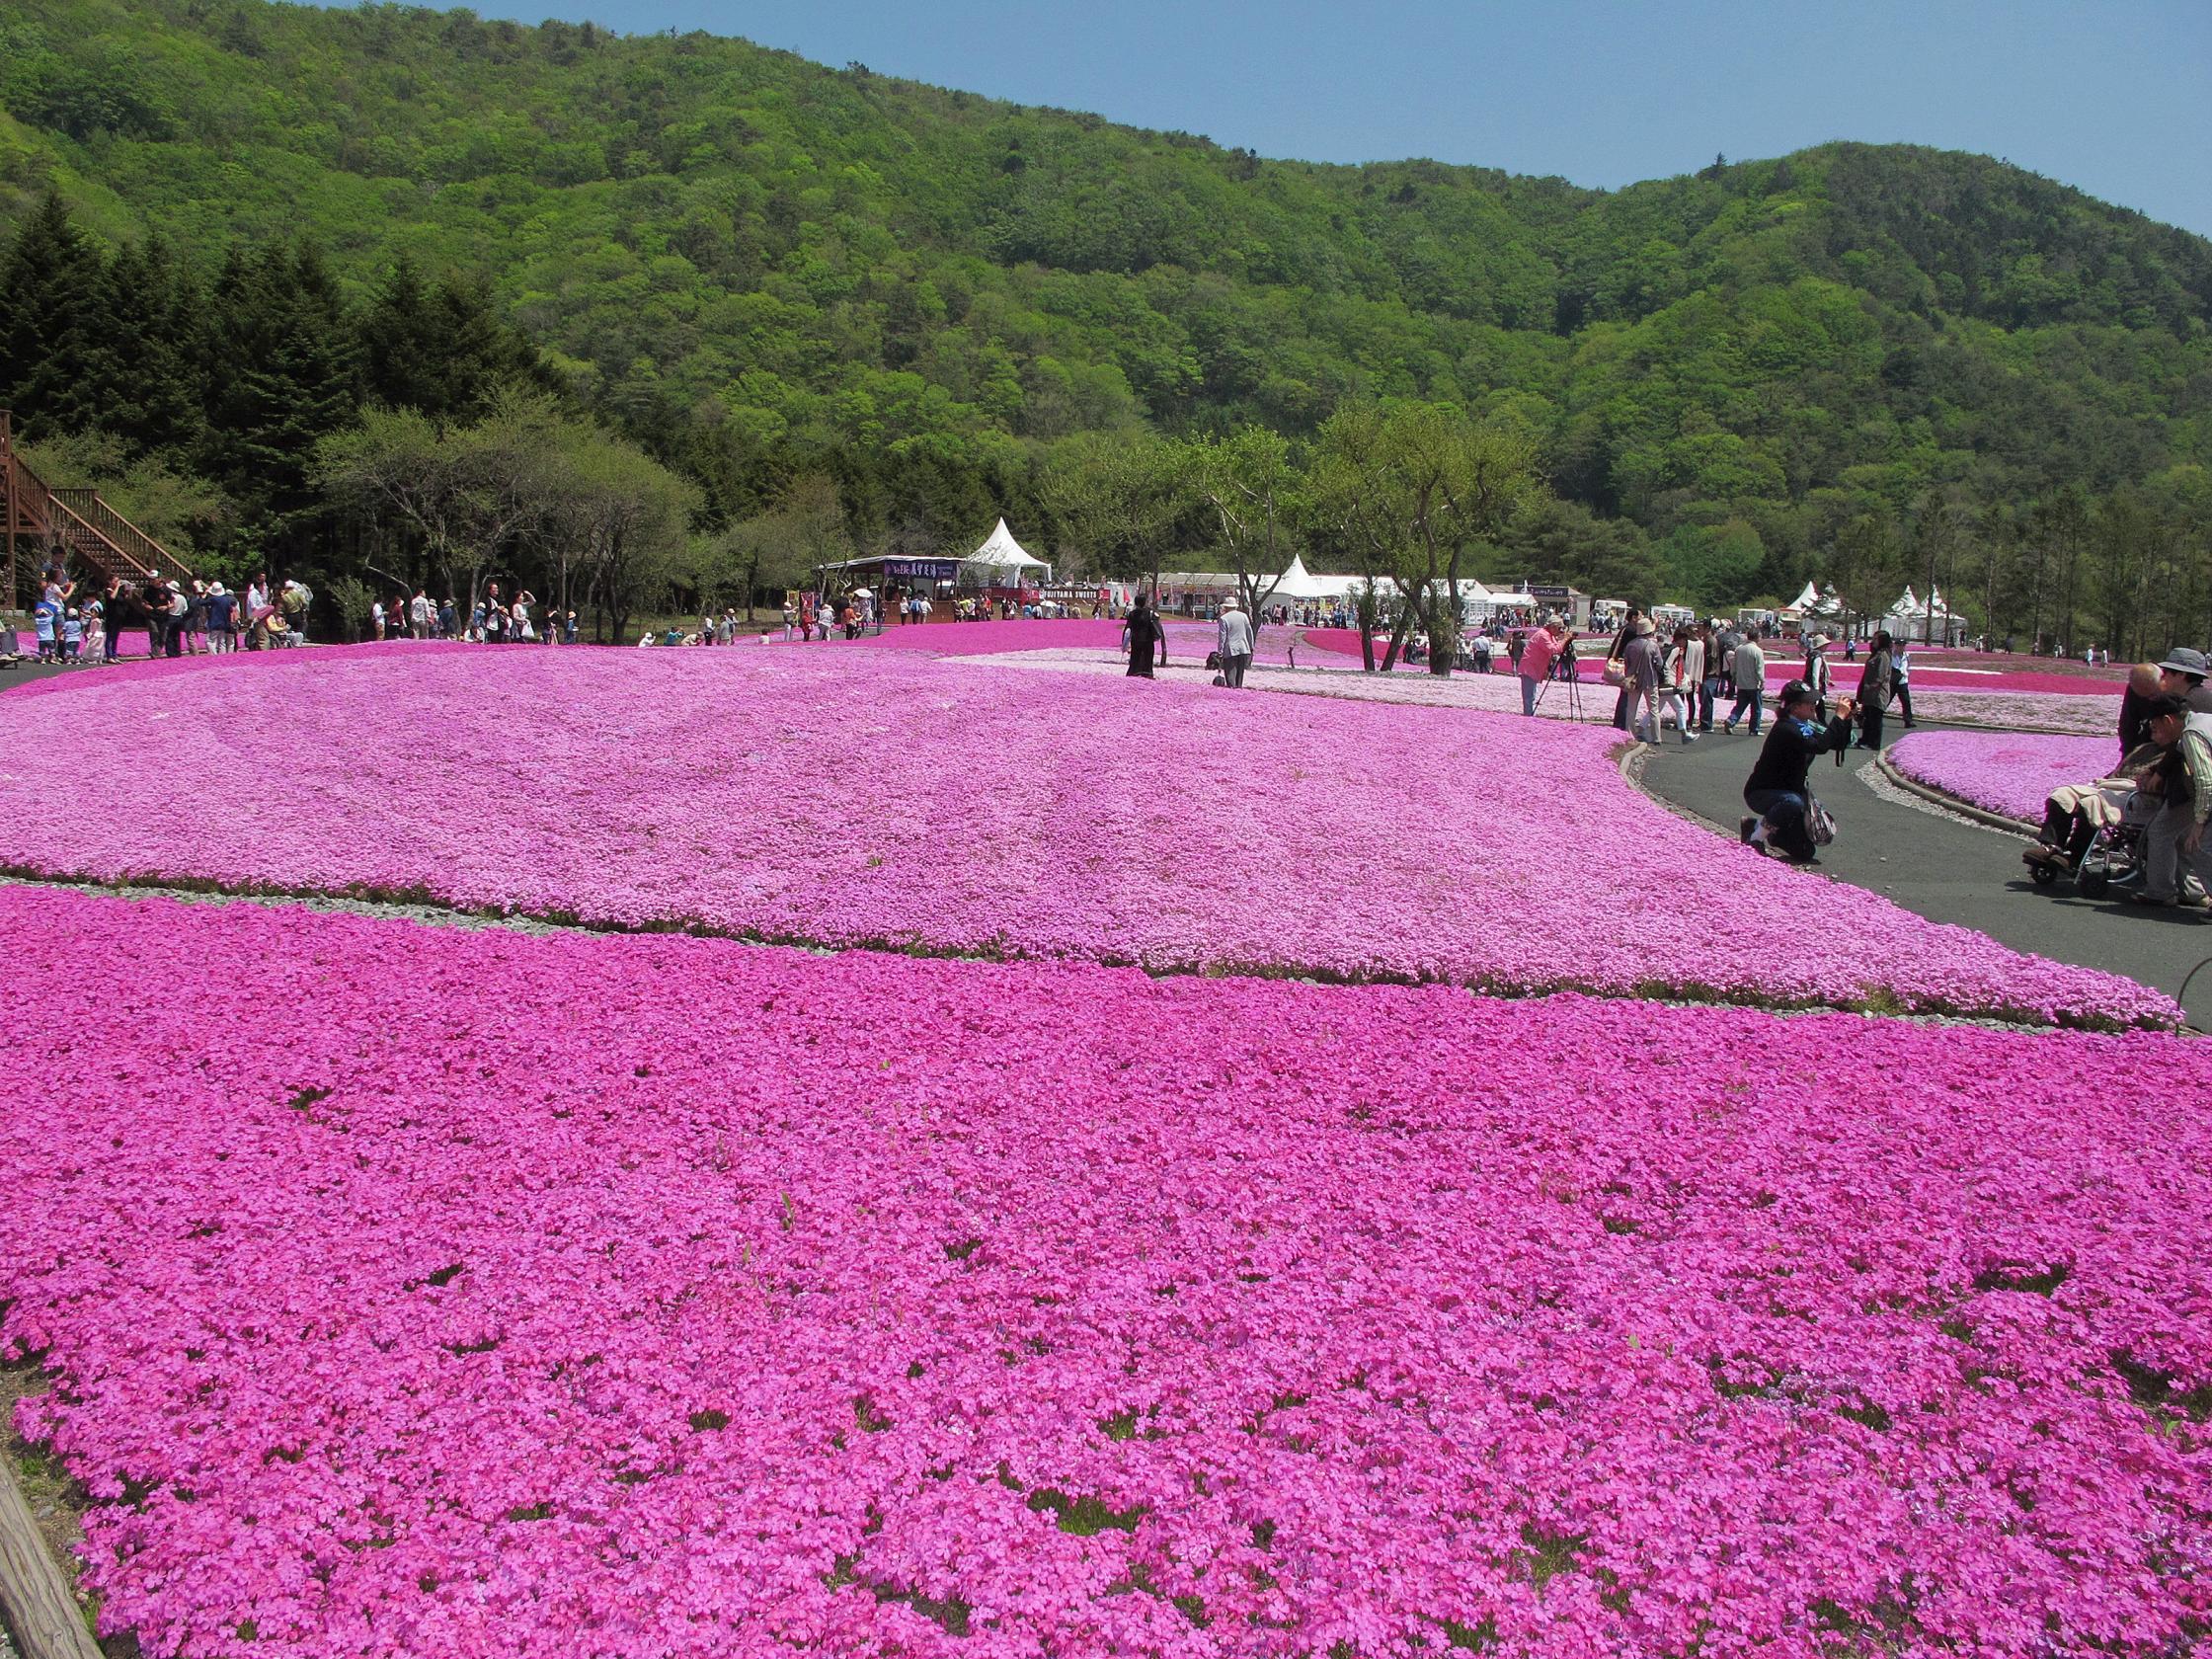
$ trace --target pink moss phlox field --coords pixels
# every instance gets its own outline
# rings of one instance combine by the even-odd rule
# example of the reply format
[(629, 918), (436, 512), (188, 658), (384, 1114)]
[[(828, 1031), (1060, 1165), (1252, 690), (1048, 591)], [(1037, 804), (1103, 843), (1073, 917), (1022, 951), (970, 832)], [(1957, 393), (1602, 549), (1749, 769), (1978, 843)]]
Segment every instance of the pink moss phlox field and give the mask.
[(2085, 783), (2109, 773), (2120, 758), (2116, 743), (2108, 740), (2048, 735), (1915, 732), (1889, 750), (1890, 762), (1908, 776), (1989, 811), (2041, 825), (2046, 797), (2054, 788)]
[[(929, 661), (892, 650), (639, 651), (381, 646), (231, 672), (72, 682), (70, 693), (17, 704), (0, 781), (0, 864), (48, 874), (171, 879), (273, 891), (359, 891), (623, 927), (687, 926), (792, 941), (1135, 963), (1152, 969), (1449, 981), (1519, 990), (1552, 988), (1985, 1012), (2035, 1020), (2171, 1023), (2174, 1004), (2124, 978), (2018, 954), (1974, 931), (1928, 923), (1871, 893), (1791, 870), (1671, 816), (1617, 776), (1611, 731), (1445, 709), (1385, 706)], [(135, 771), (125, 800), (100, 767), (49, 770), (26, 762), (101, 730), (130, 733)], [(1739, 917), (1803, 916), (1803, 942), (1778, 952)]]
[(678, 937), (561, 935), (0, 889), (0, 956), (15, 966), (0, 1040), (52, 1082), (0, 1113), (0, 1303), (11, 1352), (39, 1351), (60, 1385), (18, 1411), (93, 1492), (85, 1555), (110, 1629), (136, 1628), (149, 1654), (363, 1656), (898, 1654), (1382, 1655), (1493, 1640), (1499, 1654), (1823, 1654), (1842, 1638), (1894, 1655), (2178, 1654), (2211, 1607), (2212, 1050), (2177, 1036), (2022, 1033), (1580, 999), (1493, 1003), (1451, 989), (1152, 979), (1125, 970), (807, 953)]

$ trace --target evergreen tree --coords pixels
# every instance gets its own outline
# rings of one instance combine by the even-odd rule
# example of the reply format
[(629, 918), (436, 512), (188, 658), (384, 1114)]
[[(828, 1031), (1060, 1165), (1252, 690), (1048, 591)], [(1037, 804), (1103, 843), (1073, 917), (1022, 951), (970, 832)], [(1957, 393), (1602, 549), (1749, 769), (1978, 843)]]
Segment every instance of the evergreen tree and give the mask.
[(90, 430), (99, 427), (118, 396), (117, 331), (109, 274), (101, 255), (74, 226), (58, 194), (48, 194), (16, 235), (0, 273), (0, 407), (10, 407), (27, 434)]
[(366, 396), (390, 408), (414, 408), (435, 422), (471, 418), (483, 413), (504, 386), (534, 381), (551, 390), (539, 373), (535, 349), (502, 320), (486, 284), (448, 275), (433, 288), (404, 253), (360, 323), (361, 369)]
[(242, 505), (248, 521), (267, 534), (295, 539), (320, 501), (308, 478), (311, 453), (318, 440), (351, 425), (361, 405), (356, 338), (334, 278), (310, 243), (295, 248), (272, 247), (251, 263), (235, 254), (215, 287), (211, 339), (220, 366), (211, 378), (214, 396), (209, 408), (208, 467)]
[(200, 394), (202, 355), (198, 343), (201, 303), (193, 275), (178, 264), (166, 242), (156, 237), (121, 250), (110, 265), (118, 374), (115, 402), (102, 414), (101, 425), (120, 437), (133, 453), (174, 456), (192, 453), (202, 441), (204, 423)]

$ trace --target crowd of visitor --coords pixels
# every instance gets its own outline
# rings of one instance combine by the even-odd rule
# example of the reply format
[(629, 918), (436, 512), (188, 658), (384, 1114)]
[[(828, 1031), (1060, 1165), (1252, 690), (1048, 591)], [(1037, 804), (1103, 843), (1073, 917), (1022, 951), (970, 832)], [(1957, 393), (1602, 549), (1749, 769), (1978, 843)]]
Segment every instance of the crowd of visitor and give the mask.
[(145, 630), (148, 656), (173, 658), (224, 653), (242, 649), (276, 649), (301, 645), (313, 592), (296, 580), (273, 587), (266, 574), (257, 576), (244, 593), (233, 593), (221, 583), (170, 579), (153, 569), (143, 581), (112, 580), (92, 592), (57, 569), (45, 572), (32, 613), (38, 660), (67, 666), (118, 662), (126, 630)]
[[(144, 630), (148, 657), (171, 658), (304, 646), (316, 594), (296, 578), (274, 584), (266, 573), (257, 574), (239, 593), (222, 583), (169, 578), (153, 569), (141, 580), (113, 579), (93, 592), (56, 569), (45, 572), (32, 614), (38, 661), (67, 666), (118, 662), (126, 632)], [(370, 640), (436, 639), (494, 643), (577, 643), (579, 618), (574, 610), (538, 621), (538, 600), (525, 589), (506, 598), (499, 583), (491, 583), (463, 615), (451, 594), (434, 600), (423, 589), (370, 602), (365, 628)]]

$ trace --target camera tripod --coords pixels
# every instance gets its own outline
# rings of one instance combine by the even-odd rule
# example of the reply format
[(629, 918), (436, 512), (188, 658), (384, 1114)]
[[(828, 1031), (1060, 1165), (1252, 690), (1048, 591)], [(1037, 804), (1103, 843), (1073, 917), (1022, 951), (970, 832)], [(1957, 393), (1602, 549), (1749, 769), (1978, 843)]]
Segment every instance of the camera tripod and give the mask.
[[(1565, 680), (1566, 692), (1567, 718), (1578, 723), (1585, 720), (1581, 682), (1578, 671)], [(1540, 715), (1544, 700), (1553, 684), (1559, 682), (1547, 674), (1540, 687), (1535, 704), (1536, 712)]]

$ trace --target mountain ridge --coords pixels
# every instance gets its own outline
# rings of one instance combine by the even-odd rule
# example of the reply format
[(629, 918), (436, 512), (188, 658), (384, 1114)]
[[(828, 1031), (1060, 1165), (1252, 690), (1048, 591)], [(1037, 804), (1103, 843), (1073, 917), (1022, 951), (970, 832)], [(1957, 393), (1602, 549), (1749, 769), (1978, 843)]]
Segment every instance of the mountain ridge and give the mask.
[(1908, 522), (1936, 493), (1994, 511), (2071, 488), (2189, 501), (2212, 457), (2212, 242), (1985, 156), (1846, 142), (1608, 190), (1425, 160), (1346, 164), (1271, 159), (1197, 137), (938, 88), (702, 34), (646, 37), (387, 6), (339, 11), (245, 0), (22, 0), (0, 30), (0, 230), (51, 186), (112, 245), (156, 232), (207, 268), (232, 243), (310, 236), (356, 295), (374, 293), (396, 264), (485, 274), (503, 311), (590, 402), (659, 434), (662, 451), (712, 446), (726, 471), (773, 475), (824, 459), (965, 476), (967, 497), (1017, 495), (1051, 446), (1088, 432), (1224, 430), (1248, 420), (1304, 434), (1349, 397), (1434, 397), (1531, 432), (1559, 493), (1594, 515), (1633, 520), (1692, 588), (1753, 579), (1781, 587), (1856, 516)]

